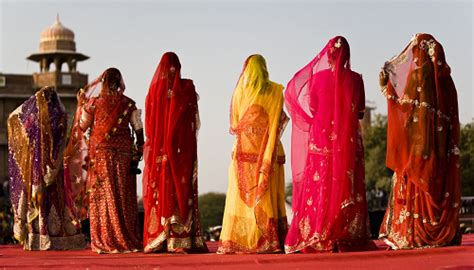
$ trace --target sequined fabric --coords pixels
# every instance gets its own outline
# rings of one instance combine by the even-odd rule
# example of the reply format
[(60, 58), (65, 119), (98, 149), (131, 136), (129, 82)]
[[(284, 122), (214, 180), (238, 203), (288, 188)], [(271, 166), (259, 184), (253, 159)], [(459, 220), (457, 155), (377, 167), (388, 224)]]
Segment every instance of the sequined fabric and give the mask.
[(337, 207), (336, 211), (341, 218), (336, 220), (341, 223), (341, 231), (336, 235), (332, 229), (334, 226), (329, 220), (321, 219), (316, 214), (319, 209), (327, 207), (331, 202), (327, 192), (330, 188), (328, 179), (332, 179), (333, 175), (331, 169), (334, 161), (331, 153), (318, 151), (317, 149), (310, 150), (309, 160), (309, 164), (312, 164), (308, 170), (308, 174), (307, 183), (303, 186), (305, 198), (294, 198), (294, 200), (299, 199), (301, 207), (295, 209), (294, 218), (291, 229), (298, 237), (292, 238), (292, 244), (285, 245), (285, 250), (287, 253), (302, 252), (312, 253), (313, 252), (332, 252), (336, 248), (367, 245), (369, 237), (369, 220), (365, 193), (364, 174), (364, 157), (362, 141), (360, 134), (358, 134), (357, 140), (357, 145), (356, 158), (353, 170), (348, 172), (352, 188), (352, 193), (350, 197), (340, 203)]
[[(89, 212), (91, 235), (91, 247), (93, 251), (100, 253), (117, 253), (132, 252), (140, 250), (142, 245), (139, 235), (139, 226), (137, 208), (136, 177), (130, 173), (130, 168), (133, 142), (130, 127), (130, 113), (136, 109), (134, 102), (124, 95), (118, 95), (114, 97), (100, 97), (90, 99), (85, 108), (88, 113), (93, 114), (93, 119), (90, 136), (90, 142), (97, 145), (90, 145), (89, 162), (90, 187), (89, 191)], [(109, 127), (111, 120), (114, 124)]]
[(350, 45), (344, 37), (336, 36), (330, 40), (317, 56), (295, 74), (288, 84), (285, 94), (285, 102), (292, 121), (292, 153), (291, 157), (293, 189), (292, 198), (293, 219), (285, 243), (286, 253), (301, 252), (331, 252), (344, 247), (341, 245), (364, 245), (369, 243), (368, 215), (364, 181), (364, 152), (360, 131), (359, 118), (365, 109), (365, 96), (362, 76), (350, 68)]
[[(385, 216), (381, 225), (379, 237), (394, 249), (428, 248), (452, 245), (456, 245), (460, 243), (458, 238), (459, 216), (459, 210), (460, 204), (458, 198), (453, 197), (453, 194), (447, 191), (441, 195), (442, 199), (437, 202), (433, 201), (430, 195), (422, 190), (411, 182), (400, 176), (401, 174), (394, 173), (393, 178), (393, 190), (390, 196)], [(432, 211), (427, 211), (432, 205), (440, 205)]]
[(85, 247), (84, 237), (81, 233), (78, 220), (74, 213), (72, 204), (64, 188), (69, 184), (63, 181), (62, 158), (62, 152), (67, 124), (67, 116), (56, 92), (52, 89), (47, 87), (42, 89), (26, 101), (8, 117), (9, 153), (8, 163), (9, 165), (11, 201), (14, 212), (14, 235), (23, 245), (26, 250), (45, 250), (80, 249)]
[(458, 110), (457, 92), (451, 74), (451, 70), (446, 61), (444, 48), (432, 35), (420, 33), (415, 35), (403, 52), (385, 64), (384, 70), (388, 75), (388, 83), (381, 91), (387, 98), (388, 115), (387, 120), (387, 145), (386, 166), (394, 172), (391, 195), (379, 236), (394, 249), (410, 249), (451, 245), (460, 243), (459, 224), (459, 209), (461, 200), (460, 159), (459, 151), (460, 128)]

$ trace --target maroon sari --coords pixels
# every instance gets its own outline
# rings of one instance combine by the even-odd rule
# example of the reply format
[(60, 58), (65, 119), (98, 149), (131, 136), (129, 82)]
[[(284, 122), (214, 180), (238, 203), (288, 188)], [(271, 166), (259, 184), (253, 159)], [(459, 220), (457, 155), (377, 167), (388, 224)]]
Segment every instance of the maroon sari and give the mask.
[(144, 252), (165, 251), (208, 252), (202, 237), (199, 217), (197, 195), (197, 135), (200, 124), (197, 103), (198, 96), (191, 80), (181, 79), (180, 72), (180, 64), (176, 54), (170, 52), (164, 54), (159, 64), (152, 80), (146, 100), (146, 112), (145, 127), (147, 139), (145, 145), (144, 152), (145, 166), (143, 180), (143, 200), (145, 212), (144, 229)]

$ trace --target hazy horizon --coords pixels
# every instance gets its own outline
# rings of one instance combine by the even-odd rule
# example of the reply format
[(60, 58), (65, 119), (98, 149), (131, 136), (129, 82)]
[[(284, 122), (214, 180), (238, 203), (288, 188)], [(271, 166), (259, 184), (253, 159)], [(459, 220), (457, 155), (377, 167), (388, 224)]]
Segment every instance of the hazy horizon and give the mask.
[[(384, 62), (402, 51), (416, 32), (429, 32), (443, 45), (458, 93), (461, 123), (466, 123), (474, 120), (473, 69), (472, 45), (473, 6), (471, 1), (364, 1), (358, 2), (290, 1), (227, 2), (195, 1), (191, 2), (109, 1), (0, 1), (0, 72), (7, 73), (29, 74), (40, 71), (38, 64), (25, 59), (28, 55), (38, 51), (40, 33), (53, 24), (58, 13), (64, 26), (74, 31), (77, 51), (90, 56), (89, 60), (78, 63), (78, 71), (89, 75), (91, 81), (108, 67), (115, 66), (121, 70), (127, 87), (125, 94), (133, 98), (142, 109), (150, 81), (162, 54), (167, 51), (174, 51), (180, 56), (183, 77), (193, 79), (200, 97), (199, 104), (202, 125), (199, 134), (199, 193), (214, 191), (227, 192), (227, 174), (234, 138), (228, 132), (229, 107), (232, 92), (246, 57), (254, 53), (260, 53), (266, 58), (271, 80), (285, 85), (297, 71), (314, 58), (332, 36), (342, 35), (347, 38), (351, 47), (351, 64), (353, 69), (363, 75), (367, 100), (373, 102), (377, 113), (386, 114), (386, 101), (380, 93), (378, 82), (378, 74)], [(291, 128), (289, 124), (282, 139), (287, 154), (286, 179), (292, 178), (289, 162)]]

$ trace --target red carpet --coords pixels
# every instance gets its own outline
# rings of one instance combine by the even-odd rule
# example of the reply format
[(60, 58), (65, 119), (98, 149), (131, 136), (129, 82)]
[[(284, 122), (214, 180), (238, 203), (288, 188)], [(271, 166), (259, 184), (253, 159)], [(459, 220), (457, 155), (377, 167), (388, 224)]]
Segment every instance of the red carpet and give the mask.
[[(75, 251), (52, 251), (30, 252), (24, 251), (18, 246), (0, 246), (0, 269), (30, 269), (34, 268), (45, 269), (121, 269), (129, 268), (134, 269), (240, 269), (248, 270), (255, 269), (382, 269), (410, 270), (415, 269), (424, 269), (455, 270), (474, 269), (474, 234), (464, 236), (462, 245), (455, 247), (400, 251), (388, 251), (386, 245), (380, 241), (375, 241), (378, 250), (372, 251), (351, 252), (330, 254), (293, 254), (289, 255), (281, 254), (255, 255), (218, 255), (214, 253), (197, 255), (151, 254), (136, 253), (132, 254), (115, 254), (101, 255), (93, 253), (89, 250)], [(209, 247), (212, 253), (216, 251), (217, 246), (216, 242), (210, 242)]]

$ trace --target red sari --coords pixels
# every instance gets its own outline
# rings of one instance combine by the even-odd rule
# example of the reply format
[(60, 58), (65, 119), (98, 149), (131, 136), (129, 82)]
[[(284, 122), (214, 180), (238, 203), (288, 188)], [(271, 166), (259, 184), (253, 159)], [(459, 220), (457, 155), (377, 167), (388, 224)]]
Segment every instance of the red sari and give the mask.
[[(132, 156), (133, 141), (129, 127), (131, 111), (136, 110), (135, 103), (129, 98), (123, 95), (119, 95), (115, 97), (100, 97), (91, 99), (85, 108), (94, 114), (94, 125), (91, 131), (90, 140), (90, 181), (91, 187), (89, 203), (89, 211), (91, 234), (91, 246), (93, 251), (111, 253), (137, 251), (141, 249), (141, 244), (139, 232), (138, 212), (136, 186), (136, 176), (130, 173), (130, 167)], [(108, 123), (109, 118), (114, 123), (111, 128)]]
[(180, 72), (180, 64), (176, 54), (169, 52), (164, 54), (152, 80), (146, 100), (146, 116), (145, 129), (147, 138), (144, 149), (145, 166), (143, 180), (143, 200), (145, 212), (144, 229), (144, 252), (166, 251), (207, 252), (207, 248), (203, 240), (201, 231), (198, 208), (197, 193), (197, 135), (200, 123), (199, 119), (197, 102), (198, 96), (191, 80), (181, 79)]
[[(131, 163), (134, 144), (130, 127), (131, 116), (137, 113), (135, 102), (122, 94), (125, 88), (119, 71), (112, 68), (107, 70), (96, 80), (86, 87), (89, 98), (87, 102), (79, 103), (78, 110), (73, 128), (71, 140), (67, 152), (66, 176), (76, 180), (74, 185), (70, 187), (74, 196), (77, 210), (84, 215), (88, 211), (90, 222), (91, 246), (92, 250), (99, 253), (120, 253), (135, 252), (141, 250), (142, 244), (139, 231), (138, 212), (136, 186), (136, 176), (131, 173)], [(90, 134), (88, 142), (81, 142), (85, 137), (82, 133), (90, 127)], [(82, 163), (87, 173), (81, 172), (79, 168)], [(119, 76), (113, 81), (107, 81), (112, 76)], [(84, 149), (88, 155), (84, 159)], [(117, 89), (111, 92), (110, 88)]]
[(458, 243), (460, 194), (459, 153), (458, 149), (460, 128), (458, 115), (457, 94), (441, 44), (428, 34), (417, 34), (403, 52), (385, 65), (384, 70), (389, 76), (388, 85), (381, 90), (388, 100), (387, 154), (386, 163), (387, 167), (394, 171), (392, 192), (387, 210), (380, 231), (380, 237), (394, 249), (421, 248), (443, 246)]

